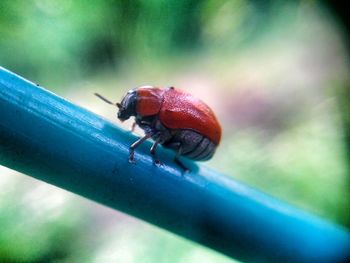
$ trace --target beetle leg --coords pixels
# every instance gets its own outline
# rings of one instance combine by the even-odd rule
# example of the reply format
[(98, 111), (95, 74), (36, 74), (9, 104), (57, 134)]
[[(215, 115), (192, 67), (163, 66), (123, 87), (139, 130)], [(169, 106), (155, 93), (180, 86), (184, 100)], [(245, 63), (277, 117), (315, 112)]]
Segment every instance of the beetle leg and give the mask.
[(181, 155), (182, 151), (182, 147), (181, 144), (178, 150), (174, 159), (174, 162), (184, 170), (184, 172), (188, 172), (190, 170), (180, 161), (179, 156)]
[(133, 122), (133, 123), (130, 129), (132, 133), (133, 132), (134, 132), (136, 126), (136, 122)]
[(156, 156), (156, 149), (161, 139), (160, 135), (155, 141), (150, 149), (150, 152), (153, 158), (154, 163), (157, 165), (161, 165), (161, 163), (157, 157)]
[(147, 134), (143, 137), (139, 139), (130, 146), (129, 151), (129, 162), (131, 163), (135, 163), (134, 158), (134, 152), (137, 147), (142, 144), (145, 140), (149, 139), (149, 138), (153, 135), (149, 133)]

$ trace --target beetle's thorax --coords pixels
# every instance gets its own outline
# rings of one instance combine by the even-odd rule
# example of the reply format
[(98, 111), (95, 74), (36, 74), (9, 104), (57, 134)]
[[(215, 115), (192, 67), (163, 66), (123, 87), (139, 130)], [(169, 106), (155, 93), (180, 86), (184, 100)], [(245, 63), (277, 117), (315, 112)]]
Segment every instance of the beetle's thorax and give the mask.
[(136, 109), (137, 114), (138, 114), (144, 117), (149, 116), (158, 115), (162, 105), (163, 101), (163, 96), (166, 90), (158, 88), (149, 86), (142, 86), (137, 89), (138, 99)]

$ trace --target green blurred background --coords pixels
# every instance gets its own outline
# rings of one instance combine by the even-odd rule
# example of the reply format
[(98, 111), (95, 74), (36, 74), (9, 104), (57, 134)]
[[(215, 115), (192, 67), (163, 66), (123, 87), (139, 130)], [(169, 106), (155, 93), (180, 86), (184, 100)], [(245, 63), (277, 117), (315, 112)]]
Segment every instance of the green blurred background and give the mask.
[[(342, 23), (341, 8), (317, 1), (171, 0), (134, 0), (130, 1), (114, 0), (87, 1), (79, 0), (32, 0), (28, 1), (0, 0), (0, 64), (5, 67), (88, 109), (118, 124), (115, 110), (93, 96), (93, 92), (98, 92), (117, 102), (127, 90), (141, 85), (174, 86), (186, 90), (210, 104), (221, 121), (224, 131), (223, 140), (214, 158), (205, 164), (261, 190), (315, 214), (346, 226), (350, 227), (349, 158), (350, 149), (349, 62), (347, 50), (347, 29)], [(6, 168), (0, 166), (0, 262), (202, 262), (234, 262), (227, 257), (143, 222)]]

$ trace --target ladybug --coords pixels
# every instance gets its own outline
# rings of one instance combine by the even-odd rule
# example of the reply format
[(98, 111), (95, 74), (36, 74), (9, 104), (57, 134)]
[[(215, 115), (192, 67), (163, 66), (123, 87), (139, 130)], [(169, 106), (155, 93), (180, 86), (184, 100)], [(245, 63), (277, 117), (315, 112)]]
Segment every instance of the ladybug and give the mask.
[(118, 106), (118, 119), (124, 121), (133, 116), (135, 117), (135, 122), (132, 129), (137, 125), (144, 130), (145, 135), (130, 146), (129, 162), (134, 162), (134, 152), (137, 147), (149, 138), (153, 138), (154, 142), (150, 149), (155, 164), (161, 164), (156, 157), (156, 148), (160, 144), (167, 148), (173, 149), (176, 153), (174, 160), (177, 164), (185, 170), (189, 170), (179, 161), (179, 156), (184, 156), (190, 159), (200, 161), (204, 161), (209, 159), (213, 156), (221, 138), (221, 127), (213, 112), (205, 103), (188, 93), (182, 91), (173, 87), (167, 88), (161, 88), (150, 86), (142, 86), (135, 89), (129, 90), (120, 103), (113, 103), (96, 93), (94, 94), (107, 103)]

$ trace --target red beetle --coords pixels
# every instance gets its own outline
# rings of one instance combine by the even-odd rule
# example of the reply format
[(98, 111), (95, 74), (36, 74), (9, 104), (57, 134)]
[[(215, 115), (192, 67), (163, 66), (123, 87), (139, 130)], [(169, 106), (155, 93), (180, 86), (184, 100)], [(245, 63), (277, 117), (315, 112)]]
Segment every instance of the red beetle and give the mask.
[[(205, 103), (189, 94), (173, 87), (167, 88), (160, 88), (149, 86), (141, 86), (141, 87), (131, 90), (125, 95), (120, 103), (116, 103), (115, 105), (119, 108), (118, 117), (121, 121), (128, 120), (131, 116), (135, 116), (135, 124), (145, 131), (145, 135), (130, 146), (130, 152), (129, 161), (134, 163), (134, 150), (142, 143), (149, 138), (153, 138), (154, 142), (150, 150), (156, 164), (160, 163), (156, 157), (156, 147), (160, 144), (177, 152), (174, 161), (185, 170), (187, 170), (185, 166), (179, 161), (179, 156), (182, 155), (194, 160), (203, 161), (210, 159), (213, 155), (221, 139), (221, 127), (213, 112)], [(100, 95), (95, 93), (95, 95), (110, 104), (115, 104), (104, 98)]]

